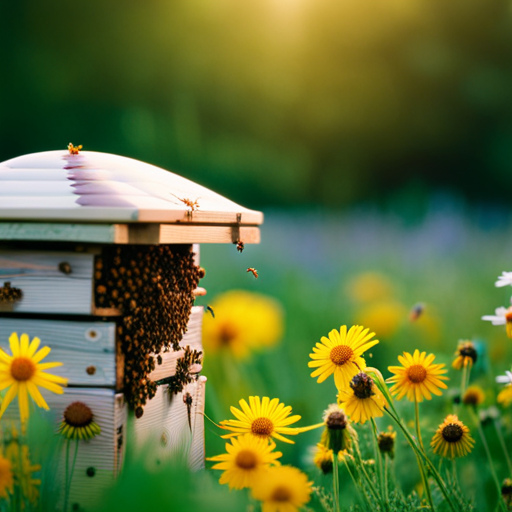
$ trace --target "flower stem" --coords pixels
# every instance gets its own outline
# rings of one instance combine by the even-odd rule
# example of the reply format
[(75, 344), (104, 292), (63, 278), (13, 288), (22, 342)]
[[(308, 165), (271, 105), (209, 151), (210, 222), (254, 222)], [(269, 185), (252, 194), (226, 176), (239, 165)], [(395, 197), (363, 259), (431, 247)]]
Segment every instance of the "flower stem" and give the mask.
[(382, 501), (382, 506), (383, 510), (388, 510), (388, 501), (387, 490), (384, 485), (383, 467), (382, 460), (382, 456), (379, 449), (378, 442), (378, 435), (377, 426), (374, 418), (371, 418), (372, 429), (374, 436), (374, 443), (375, 461), (377, 465), (378, 478), (380, 490), (380, 494)]
[(333, 453), (333, 488), (334, 510), (336, 512), (340, 512), (339, 499), (339, 473), (338, 458), (337, 454)]
[(512, 465), (511, 460), (508, 453), (501, 429), (501, 423), (496, 419), (493, 420), (493, 421), (497, 435), (498, 438), (504, 454), (507, 464), (510, 476), (512, 477)]
[(368, 510), (372, 510), (372, 506), (364, 489), (364, 487), (360, 479), (359, 472), (357, 480), (354, 474), (351, 470), (346, 456), (345, 458), (344, 456), (343, 461), (348, 472), (354, 484), (355, 489), (358, 491), (358, 494), (362, 494), (367, 506), (368, 506)]
[(474, 409), (470, 407), (472, 418), (477, 427), (483, 445), (487, 456), (489, 465), (493, 479), (497, 489), (497, 493), (500, 505), (505, 512), (507, 508), (501, 496), (501, 488), (494, 466), (491, 453), (479, 418)]
[(78, 449), (79, 439), (76, 439), (75, 449), (70, 471), (69, 468), (69, 456), (71, 439), (67, 439), (66, 451), (65, 472), (66, 472), (65, 479), (65, 490), (64, 505), (63, 512), (67, 512), (67, 508), (69, 499), (70, 489), (76, 462)]
[(430, 460), (422, 450), (418, 446), (409, 432), (397, 415), (396, 415), (387, 408), (383, 408), (388, 414), (397, 424), (404, 434), (414, 452), (422, 463), (420, 466), (426, 465), (426, 469), (431, 473), (435, 480), (445, 499), (453, 512), (457, 512), (457, 509), (454, 505), (450, 497), (450, 495), (442, 478)]
[[(428, 477), (428, 472), (420, 460), (418, 458), (418, 462), (420, 469), (425, 490), (425, 491), (430, 506), (433, 512), (435, 509), (434, 505)], [(426, 454), (421, 435), (419, 415), (419, 404), (417, 400), (415, 400), (415, 423), (417, 438), (421, 449), (426, 459)]]

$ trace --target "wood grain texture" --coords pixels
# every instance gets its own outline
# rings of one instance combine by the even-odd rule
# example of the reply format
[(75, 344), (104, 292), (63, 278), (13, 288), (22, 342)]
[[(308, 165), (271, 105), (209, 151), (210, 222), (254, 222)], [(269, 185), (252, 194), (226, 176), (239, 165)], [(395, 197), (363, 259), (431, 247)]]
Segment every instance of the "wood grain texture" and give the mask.
[(260, 242), (260, 231), (258, 227), (247, 227), (235, 225), (219, 226), (189, 225), (180, 225), (162, 224), (160, 227), (160, 243), (233, 243), (240, 240), (248, 244), (256, 244)]
[[(167, 386), (159, 386), (156, 396), (146, 405), (144, 415), (139, 419), (135, 421), (134, 429), (138, 449), (149, 464), (179, 456), (185, 456), (192, 468), (197, 469), (204, 467), (204, 398), (206, 377), (201, 376), (198, 380), (186, 386), (183, 392), (173, 396), (169, 395)], [(184, 393), (190, 393), (193, 399), (189, 417), (187, 406), (184, 402)]]
[[(22, 299), (14, 303), (0, 304), (0, 312), (16, 312), (78, 314), (91, 314), (93, 260), (94, 256), (90, 254), (67, 252), (18, 251), (0, 251), (0, 287), (6, 282), (10, 282), (12, 287), (20, 288), (23, 293)], [(65, 274), (59, 270), (59, 264), (64, 262), (69, 264), (72, 270), (70, 274)]]
[[(52, 349), (50, 354), (46, 357), (44, 362), (60, 362), (64, 365), (49, 372), (69, 379), (68, 386), (116, 386), (116, 363), (115, 358), (116, 344), (115, 340), (116, 332), (115, 322), (83, 322), (37, 319), (24, 319), (0, 317), (0, 347), (10, 355), (10, 350), (8, 340), (11, 333), (16, 332), (19, 336), (23, 333), (27, 333), (31, 340), (37, 336), (41, 341), (41, 347), (47, 345)], [(95, 368), (93, 374), (91, 368)]]

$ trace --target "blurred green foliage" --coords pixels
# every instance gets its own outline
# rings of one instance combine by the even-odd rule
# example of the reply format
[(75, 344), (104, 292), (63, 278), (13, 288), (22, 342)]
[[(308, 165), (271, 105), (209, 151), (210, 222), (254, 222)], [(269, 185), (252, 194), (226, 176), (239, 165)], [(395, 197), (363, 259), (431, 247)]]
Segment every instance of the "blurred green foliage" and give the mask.
[(329, 0), (203, 0), (91, 1), (75, 5), (61, 0), (0, 2), (1, 77), (0, 84), (0, 161), (26, 153), (63, 148), (71, 141), (85, 148), (134, 157), (180, 173), (248, 206), (315, 204), (342, 206), (367, 197), (378, 200), (396, 188), (440, 186), (462, 190), (471, 198), (508, 200), (512, 159), (512, 13), (509, 0), (351, 0), (336, 2)]

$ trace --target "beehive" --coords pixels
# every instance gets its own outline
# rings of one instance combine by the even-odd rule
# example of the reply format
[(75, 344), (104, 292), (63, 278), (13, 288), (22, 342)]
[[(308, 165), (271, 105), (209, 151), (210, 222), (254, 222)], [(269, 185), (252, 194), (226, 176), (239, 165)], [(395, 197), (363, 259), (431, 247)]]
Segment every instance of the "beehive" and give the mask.
[[(65, 363), (53, 372), (70, 380), (63, 396), (43, 392), (50, 408), (46, 418), (58, 425), (68, 404), (79, 400), (91, 408), (102, 433), (80, 446), (70, 493), (70, 504), (86, 508), (101, 498), (101, 490), (109, 486), (121, 466), (126, 443), (127, 418), (133, 417), (134, 443), (151, 449), (148, 456), (162, 459), (186, 444), (191, 467), (202, 467), (204, 460), (203, 418), (206, 377), (200, 376), (202, 307), (194, 305), (194, 297), (200, 293), (199, 243), (258, 243), (262, 214), (242, 207), (217, 194), (176, 174), (129, 158), (96, 152), (52, 151), (18, 157), (0, 164), (0, 347), (7, 351), (10, 333), (26, 333), (53, 348), (48, 360)], [(12, 415), (18, 410), (12, 405), (7, 412)]]

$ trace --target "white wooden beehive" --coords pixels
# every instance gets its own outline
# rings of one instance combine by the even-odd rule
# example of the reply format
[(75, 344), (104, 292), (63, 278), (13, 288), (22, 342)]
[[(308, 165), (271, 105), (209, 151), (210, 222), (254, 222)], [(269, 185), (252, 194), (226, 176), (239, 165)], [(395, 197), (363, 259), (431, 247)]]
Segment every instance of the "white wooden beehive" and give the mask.
[[(102, 434), (89, 441), (81, 441), (70, 493), (70, 503), (86, 508), (101, 498), (101, 491), (109, 486), (121, 466), (127, 439), (127, 421), (133, 421), (134, 442), (145, 450), (146, 456), (161, 459), (185, 446), (191, 467), (198, 468), (204, 465), (204, 410), (206, 377), (200, 376), (194, 368), (195, 377), (179, 394), (168, 393), (167, 384), (158, 385), (155, 397), (146, 403), (142, 417), (136, 419), (129, 412), (126, 395), (125, 355), (120, 333), (129, 312), (108, 303), (99, 304), (98, 261), (114, 247), (147, 247), (165, 245), (170, 251), (187, 246), (194, 252), (194, 265), (199, 265), (199, 243), (258, 243), (262, 214), (242, 207), (207, 189), (168, 171), (126, 157), (85, 151), (75, 155), (65, 151), (52, 151), (22, 156), (0, 164), (0, 289), (8, 286), (22, 291), (22, 298), (13, 302), (0, 302), (0, 347), (8, 352), (8, 338), (12, 332), (41, 338), (41, 346), (48, 345), (53, 350), (45, 360), (65, 363), (52, 371), (70, 380), (63, 396), (42, 392), (51, 408), (47, 417), (58, 424), (66, 407), (74, 401), (82, 401), (92, 409)], [(177, 362), (186, 347), (201, 351), (202, 306), (191, 306), (187, 312), (188, 322), (177, 350), (162, 351), (153, 371), (144, 376), (154, 382), (167, 379), (175, 374)], [(190, 409), (184, 402), (185, 392), (193, 397)], [(11, 416), (18, 411), (15, 404), (7, 412)]]

